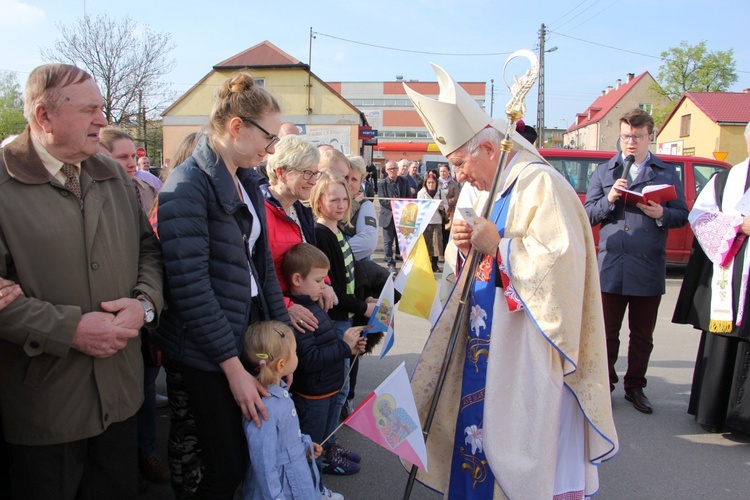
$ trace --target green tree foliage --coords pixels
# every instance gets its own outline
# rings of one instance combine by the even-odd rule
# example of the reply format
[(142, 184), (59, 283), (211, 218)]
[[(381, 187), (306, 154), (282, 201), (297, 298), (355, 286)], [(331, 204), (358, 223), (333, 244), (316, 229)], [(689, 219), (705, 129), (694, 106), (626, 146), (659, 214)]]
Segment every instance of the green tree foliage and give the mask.
[(682, 94), (686, 92), (720, 92), (727, 91), (738, 79), (736, 72), (736, 65), (733, 54), (733, 50), (710, 52), (706, 47), (706, 42), (702, 41), (695, 45), (689, 45), (686, 41), (682, 41), (678, 47), (672, 47), (661, 53), (661, 65), (656, 79), (660, 86), (652, 86), (651, 90), (657, 95), (668, 97), (672, 102), (666, 106), (654, 110), (654, 118), (659, 127)]
[(0, 71), (0, 141), (10, 135), (21, 133), (25, 127), (26, 121), (23, 115), (23, 99), (19, 84), (14, 73), (7, 71)]

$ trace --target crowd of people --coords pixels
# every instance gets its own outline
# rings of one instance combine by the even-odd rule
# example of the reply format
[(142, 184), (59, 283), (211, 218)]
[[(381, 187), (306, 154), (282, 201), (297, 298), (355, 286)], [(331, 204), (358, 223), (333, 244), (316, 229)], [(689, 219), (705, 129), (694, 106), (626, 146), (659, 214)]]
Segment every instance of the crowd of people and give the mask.
[[(441, 202), (424, 232), (434, 272), (455, 272), (461, 285), (471, 287), (471, 315), (443, 390), (452, 395), (437, 406), (439, 424), (428, 444), (430, 472), (420, 471), (419, 480), (451, 497), (582, 498), (598, 490), (597, 465), (617, 454), (618, 444), (609, 397), (619, 379), (614, 368), (625, 309), (629, 309), (630, 338), (624, 396), (642, 413), (654, 411), (644, 391), (656, 316), (664, 288), (666, 231), (690, 222), (696, 230), (696, 244), (674, 320), (703, 329), (689, 410), (706, 430), (750, 430), (750, 411), (744, 399), (749, 347), (742, 317), (746, 299), (750, 223), (734, 208), (750, 184), (748, 160), (711, 180), (689, 214), (675, 169), (647, 151), (654, 119), (637, 109), (620, 119), (623, 151), (594, 171), (585, 205), (525, 137), (529, 132), (524, 125), (511, 135), (513, 146), (497, 199), (488, 199), (505, 138), (502, 121), (493, 121), (437, 66), (439, 84), (456, 100), (439, 102), (406, 88), (450, 163), (422, 173), (418, 162), (387, 160), (380, 176), (361, 157), (308, 143), (283, 117), (279, 102), (247, 73), (235, 73), (217, 88), (207, 130), (187, 136), (160, 178), (150, 174), (148, 157), (138, 158), (132, 136), (103, 119), (101, 93), (89, 73), (68, 64), (46, 64), (30, 73), (24, 97), (27, 130), (3, 147), (0, 174), (0, 478), (0, 498), (134, 498), (152, 482), (170, 481), (176, 498), (232, 499), (241, 488), (243, 498), (344, 498), (324, 485), (323, 474), (352, 475), (361, 470), (363, 458), (335, 435), (340, 421), (352, 408), (360, 355), (370, 348), (362, 327), (373, 313), (380, 288), (401, 259), (390, 199), (415, 198)], [(442, 314), (426, 344), (411, 381), (418, 406), (429, 405), (435, 370), (456, 314)], [(156, 378), (162, 366), (166, 372), (170, 422), (167, 465), (156, 456)], [(650, 183), (674, 184), (677, 198), (664, 204), (627, 204), (620, 189), (639, 189)], [(730, 257), (713, 243), (717, 227), (738, 240)], [(478, 214), (490, 202), (493, 216), (464, 220), (455, 207), (473, 205)], [(378, 227), (382, 227), (386, 268), (371, 260), (378, 243)], [(474, 249), (482, 256), (475, 276), (461, 271)], [(711, 278), (720, 273), (736, 292), (727, 299)], [(599, 255), (594, 254), (591, 224), (602, 224)], [(444, 306), (449, 313), (465, 306), (453, 295)], [(745, 132), (750, 155), (750, 124)]]
[[(312, 497), (340, 498), (319, 480), (291, 478), (291, 471), (266, 460), (262, 478), (251, 445), (255, 439), (317, 458), (315, 472), (349, 475), (358, 472), (361, 456), (341, 445), (334, 432), (342, 411), (351, 409), (358, 356), (367, 346), (361, 327), (372, 313), (387, 270), (370, 259), (379, 239), (372, 178), (362, 157), (315, 146), (296, 135), (298, 128), (282, 123), (279, 103), (244, 72), (227, 79), (218, 89), (206, 131), (188, 135), (178, 149), (174, 163), (158, 177), (149, 172), (149, 158), (137, 156), (134, 140), (125, 129), (107, 124), (101, 112), (102, 97), (90, 74), (71, 65), (53, 64), (38, 67), (29, 78), (24, 99), (28, 130), (3, 146), (3, 201), (46, 210), (45, 224), (29, 224), (36, 211), (25, 208), (26, 216), (5, 220), (12, 212), (3, 207), (0, 300), (2, 351), (3, 478), (12, 469), (13, 481), (3, 481), (3, 493), (18, 498), (132, 497), (148, 488), (147, 482), (171, 481), (176, 498), (231, 498), (244, 481), (246, 498), (264, 498), (284, 492), (313, 491)], [(166, 466), (156, 455), (156, 377), (164, 366), (171, 417)], [(268, 399), (280, 395), (291, 400), (300, 418), (285, 423), (325, 445), (289, 444), (288, 428), (278, 442), (272, 439), (278, 407)], [(20, 252), (32, 245), (48, 252)], [(45, 469), (42, 482), (35, 471)]]

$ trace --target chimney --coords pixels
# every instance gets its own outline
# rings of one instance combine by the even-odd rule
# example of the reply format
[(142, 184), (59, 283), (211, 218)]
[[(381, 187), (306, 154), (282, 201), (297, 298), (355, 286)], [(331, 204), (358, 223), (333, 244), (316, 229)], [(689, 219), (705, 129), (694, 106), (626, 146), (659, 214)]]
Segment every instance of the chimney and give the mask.
[(605, 90), (605, 94), (607, 94), (614, 89), (613, 88), (612, 86), (607, 86)]
[(634, 77), (635, 76), (634, 73), (628, 73), (626, 76), (626, 84), (630, 82)]
[(750, 88), (745, 88), (744, 90), (743, 88), (743, 93), (749, 94), (750, 92)]
[(607, 93), (603, 90), (602, 89), (601, 94), (600, 96), (602, 97)]
[(621, 79), (617, 79), (616, 81), (615, 90), (618, 90), (620, 87), (622, 82)]

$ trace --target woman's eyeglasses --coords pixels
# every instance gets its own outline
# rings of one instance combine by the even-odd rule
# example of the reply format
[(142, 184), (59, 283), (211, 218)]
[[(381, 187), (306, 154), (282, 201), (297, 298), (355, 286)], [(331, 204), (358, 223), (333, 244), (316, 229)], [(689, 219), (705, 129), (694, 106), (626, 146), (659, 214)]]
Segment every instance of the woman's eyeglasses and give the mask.
[(265, 147), (266, 152), (269, 152), (269, 149), (273, 147), (280, 139), (276, 134), (272, 134), (265, 129), (255, 121), (252, 119), (240, 116), (237, 116), (244, 122), (248, 122), (255, 126), (262, 132), (266, 135), (270, 142)]
[(312, 180), (317, 181), (323, 173), (322, 171), (316, 171), (306, 170), (302, 171), (302, 173), (304, 180), (308, 181)]

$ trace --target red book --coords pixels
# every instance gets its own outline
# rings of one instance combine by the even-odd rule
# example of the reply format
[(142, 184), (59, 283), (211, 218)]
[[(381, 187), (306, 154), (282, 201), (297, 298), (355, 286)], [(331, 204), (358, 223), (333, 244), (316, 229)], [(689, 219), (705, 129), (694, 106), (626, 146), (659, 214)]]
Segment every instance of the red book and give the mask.
[(677, 199), (676, 189), (674, 185), (652, 185), (644, 187), (641, 193), (617, 187), (614, 188), (621, 193), (623, 200), (627, 203), (637, 204), (639, 203), (646, 204), (650, 201), (660, 204)]

